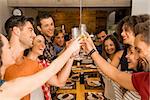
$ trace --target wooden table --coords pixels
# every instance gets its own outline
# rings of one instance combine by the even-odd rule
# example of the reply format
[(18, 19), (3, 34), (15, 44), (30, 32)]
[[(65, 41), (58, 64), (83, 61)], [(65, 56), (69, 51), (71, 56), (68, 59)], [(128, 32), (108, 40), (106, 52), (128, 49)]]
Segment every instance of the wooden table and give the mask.
[[(85, 100), (85, 93), (92, 92), (103, 92), (103, 89), (85, 89), (85, 84), (80, 84), (80, 83), (78, 80), (76, 83), (76, 89), (60, 89), (56, 92), (59, 93), (71, 93), (76, 94), (76, 100)], [(78, 70), (73, 70), (73, 72), (97, 72), (97, 69), (84, 69), (84, 70), (79, 68)], [(95, 79), (100, 79), (98, 77), (96, 78), (92, 78)]]
[(103, 92), (103, 90), (90, 90), (92, 89), (89, 90), (85, 89), (85, 85), (84, 84), (80, 84), (80, 82), (76, 82), (76, 89), (65, 90), (63, 89), (64, 90), (60, 89), (56, 92), (59, 93), (71, 93), (76, 94), (76, 100), (85, 100), (85, 93), (92, 92)]

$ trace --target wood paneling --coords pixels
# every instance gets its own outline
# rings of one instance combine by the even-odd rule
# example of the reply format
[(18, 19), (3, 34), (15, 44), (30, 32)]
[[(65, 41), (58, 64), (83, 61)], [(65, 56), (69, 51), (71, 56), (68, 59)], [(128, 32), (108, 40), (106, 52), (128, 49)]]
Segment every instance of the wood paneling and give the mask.
[[(93, 10), (83, 9), (82, 22), (84, 25), (85, 23), (87, 27), (87, 31), (90, 33), (94, 33), (98, 30), (102, 28), (106, 28), (107, 18), (107, 11), (101, 11)], [(77, 26), (78, 28), (80, 21), (79, 10), (77, 9), (73, 11), (69, 10), (71, 11), (63, 11), (59, 10), (53, 11), (50, 12), (53, 17), (55, 21), (55, 26), (61, 26), (62, 24), (65, 25), (66, 32), (69, 33), (71, 32), (71, 28)], [(40, 11), (39, 13), (41, 13)]]

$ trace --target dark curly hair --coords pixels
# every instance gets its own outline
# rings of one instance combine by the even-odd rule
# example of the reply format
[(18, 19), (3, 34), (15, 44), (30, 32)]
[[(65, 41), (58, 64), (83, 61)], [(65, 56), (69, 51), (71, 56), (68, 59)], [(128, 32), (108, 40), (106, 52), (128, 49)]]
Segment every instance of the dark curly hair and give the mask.
[(125, 26), (126, 29), (130, 28), (133, 32), (134, 34), (132, 35), (136, 35), (134, 31), (135, 31), (134, 28), (136, 24), (147, 21), (147, 19), (148, 21), (150, 16), (147, 14), (142, 14), (144, 15), (132, 16), (127, 16), (125, 17), (118, 23), (117, 28), (117, 34), (119, 35), (119, 39), (122, 43), (122, 36), (121, 38), (122, 28), (124, 24)]

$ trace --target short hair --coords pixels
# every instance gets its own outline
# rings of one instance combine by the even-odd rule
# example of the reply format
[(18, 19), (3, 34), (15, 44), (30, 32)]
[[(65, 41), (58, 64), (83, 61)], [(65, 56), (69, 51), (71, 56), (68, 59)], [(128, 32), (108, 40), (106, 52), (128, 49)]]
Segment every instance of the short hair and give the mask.
[(107, 35), (108, 33), (109, 32), (105, 29), (100, 29), (102, 30), (98, 30), (96, 33), (97, 36), (99, 33), (104, 31)]
[(7, 36), (6, 36), (9, 40), (11, 37), (11, 31), (13, 27), (18, 26), (16, 27), (20, 27), (24, 25), (25, 25), (25, 24), (28, 20), (33, 26), (34, 22), (34, 19), (32, 17), (22, 16), (12, 16), (8, 19), (7, 20), (5, 23), (5, 29)]
[(140, 34), (142, 36), (141, 39), (142, 40), (148, 44), (150, 44), (150, 20), (148, 20), (142, 23), (139, 23), (136, 25), (134, 31), (135, 29), (135, 32), (136, 36)]
[(53, 19), (51, 15), (47, 12), (42, 12), (44, 13), (38, 14), (38, 16), (36, 18), (36, 25), (41, 27), (41, 22), (39, 22), (43, 19), (52, 18)]

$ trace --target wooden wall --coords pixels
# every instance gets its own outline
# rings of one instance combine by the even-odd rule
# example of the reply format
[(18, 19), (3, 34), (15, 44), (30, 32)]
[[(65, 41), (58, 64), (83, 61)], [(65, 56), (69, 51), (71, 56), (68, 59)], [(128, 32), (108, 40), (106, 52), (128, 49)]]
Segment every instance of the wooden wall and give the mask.
[[(37, 15), (43, 12), (49, 12), (53, 17), (55, 21), (55, 26), (58, 26), (65, 25), (66, 32), (69, 33), (71, 32), (71, 28), (77, 26), (79, 26), (80, 16), (80, 9), (76, 7), (72, 8), (56, 7), (58, 8), (21, 8), (24, 14), (24, 15), (28, 16), (32, 16), (32, 17), (36, 18)], [(121, 15), (120, 17), (120, 14), (118, 19), (116, 16), (115, 16), (117, 19), (117, 21), (123, 19), (121, 18), (127, 15), (130, 15), (131, 10), (129, 9), (131, 8), (88, 8), (84, 7), (83, 9), (83, 13), (82, 22), (84, 25), (85, 23), (87, 27), (87, 31), (90, 33), (96, 33), (98, 30), (108, 28), (106, 27), (110, 24), (108, 23), (107, 23), (109, 15), (112, 11), (120, 12), (120, 13), (122, 12), (124, 16)], [(117, 24), (116, 22), (115, 24)]]
[[(87, 31), (90, 33), (94, 33), (98, 30), (104, 28), (106, 28), (107, 22), (107, 13), (108, 15), (107, 11), (99, 11), (95, 10), (83, 9), (82, 22), (84, 25), (85, 23), (87, 27)], [(79, 9), (75, 9), (73, 10), (61, 10), (49, 11), (50, 13), (53, 17), (55, 21), (55, 26), (58, 26), (65, 25), (65, 29), (67, 33), (70, 33), (71, 32), (71, 28), (74, 27), (78, 26), (76, 27), (78, 27), (80, 22), (80, 16), (79, 12), (80, 13)], [(44, 12), (42, 11), (38, 12), (40, 13)]]

